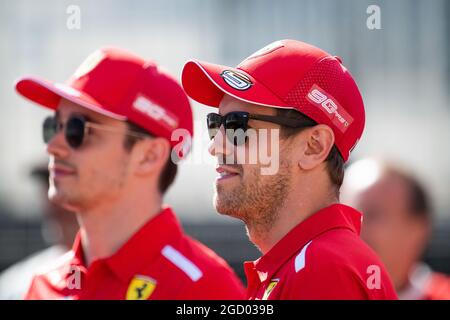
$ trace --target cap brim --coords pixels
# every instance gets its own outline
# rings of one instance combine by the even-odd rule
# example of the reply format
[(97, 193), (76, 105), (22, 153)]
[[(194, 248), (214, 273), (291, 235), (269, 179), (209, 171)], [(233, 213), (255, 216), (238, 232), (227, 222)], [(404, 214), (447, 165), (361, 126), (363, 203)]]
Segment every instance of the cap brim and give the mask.
[[(224, 95), (227, 94), (242, 101), (265, 106), (277, 108), (292, 108), (249, 74), (241, 69), (194, 60), (189, 60), (185, 65), (182, 72), (182, 85), (188, 95), (197, 102), (214, 107), (218, 107)], [(242, 75), (246, 81), (240, 81), (239, 78), (227, 77), (223, 75), (232, 74)], [(235, 79), (237, 80), (237, 84), (232, 86), (228, 83)], [(239, 89), (235, 88), (241, 85)]]
[(124, 116), (116, 114), (104, 109), (101, 104), (89, 95), (74, 88), (62, 83), (55, 83), (33, 76), (26, 76), (17, 81), (15, 85), (16, 91), (23, 96), (32, 101), (45, 107), (53, 110), (57, 110), (61, 97), (81, 106), (93, 111), (115, 119), (123, 121), (128, 119)]

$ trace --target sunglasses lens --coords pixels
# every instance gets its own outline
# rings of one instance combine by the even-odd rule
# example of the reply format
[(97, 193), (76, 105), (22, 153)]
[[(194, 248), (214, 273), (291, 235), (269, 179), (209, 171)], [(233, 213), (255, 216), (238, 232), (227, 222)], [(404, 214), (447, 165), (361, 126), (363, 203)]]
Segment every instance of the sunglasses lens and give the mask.
[(214, 113), (211, 113), (207, 115), (207, 123), (208, 133), (211, 140), (215, 137), (218, 132), (219, 132), (222, 121), (222, 117), (218, 114)]
[(248, 114), (243, 112), (231, 112), (224, 116), (222, 116), (216, 113), (211, 113), (207, 115), (207, 125), (210, 139), (214, 139), (219, 131), (222, 124), (222, 119), (225, 119), (224, 125), (227, 137), (228, 140), (236, 146), (242, 145), (246, 143), (247, 139), (246, 134), (248, 119)]
[(248, 115), (244, 113), (230, 113), (226, 115), (225, 126), (227, 136), (228, 140), (234, 144), (235, 146), (239, 146), (245, 144), (247, 140), (247, 136), (246, 134), (248, 119)]
[(65, 136), (66, 139), (68, 143), (72, 148), (76, 148), (80, 147), (83, 141), (85, 129), (85, 120), (81, 118), (74, 117), (74, 118), (69, 119), (66, 125)]
[(245, 144), (247, 140), (247, 136), (245, 131), (242, 129), (241, 128), (234, 130), (228, 129), (226, 130), (227, 138), (228, 140), (236, 146), (240, 146)]
[(42, 130), (43, 128), (43, 139), (45, 143), (47, 143), (53, 138), (57, 131), (57, 123), (55, 118), (53, 117), (48, 117), (44, 120)]

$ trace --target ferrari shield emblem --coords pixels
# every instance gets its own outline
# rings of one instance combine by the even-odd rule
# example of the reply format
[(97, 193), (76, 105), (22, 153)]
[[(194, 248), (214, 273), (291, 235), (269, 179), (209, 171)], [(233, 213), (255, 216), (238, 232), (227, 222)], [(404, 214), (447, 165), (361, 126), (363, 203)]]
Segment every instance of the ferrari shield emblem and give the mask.
[(280, 279), (272, 279), (266, 289), (263, 296), (262, 300), (267, 300), (270, 294), (276, 286), (278, 284), (279, 280)]
[(132, 280), (129, 285), (126, 296), (126, 300), (147, 300), (152, 294), (156, 287), (156, 280), (149, 277), (140, 275), (136, 275)]

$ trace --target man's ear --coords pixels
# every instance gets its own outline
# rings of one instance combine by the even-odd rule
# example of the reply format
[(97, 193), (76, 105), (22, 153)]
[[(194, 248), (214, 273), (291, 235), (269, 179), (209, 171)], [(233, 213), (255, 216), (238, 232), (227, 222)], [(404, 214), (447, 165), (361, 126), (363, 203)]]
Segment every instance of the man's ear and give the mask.
[(135, 173), (139, 175), (146, 175), (152, 173), (156, 171), (161, 171), (170, 156), (170, 149), (171, 151), (170, 143), (166, 139), (159, 137), (155, 137), (153, 138), (145, 139), (138, 142), (134, 145), (133, 154), (133, 161), (135, 165)]
[(303, 139), (303, 143), (299, 160), (299, 166), (304, 170), (309, 170), (314, 168), (324, 162), (328, 156), (334, 144), (335, 139), (334, 134), (331, 128), (322, 124), (307, 129), (302, 132)]

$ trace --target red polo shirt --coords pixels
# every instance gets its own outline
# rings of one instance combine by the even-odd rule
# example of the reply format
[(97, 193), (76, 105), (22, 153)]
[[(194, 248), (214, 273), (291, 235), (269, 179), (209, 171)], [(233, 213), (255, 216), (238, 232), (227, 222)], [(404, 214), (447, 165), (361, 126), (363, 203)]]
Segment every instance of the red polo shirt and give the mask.
[(296, 226), (267, 253), (254, 262), (245, 262), (244, 266), (248, 281), (247, 298), (252, 299), (384, 299), (398, 299), (390, 279), (381, 262), (372, 250), (359, 237), (362, 215), (357, 211), (345, 205), (335, 204), (317, 212)]
[(26, 296), (27, 299), (144, 299), (243, 299), (245, 294), (241, 283), (226, 262), (208, 248), (184, 234), (176, 217), (170, 208), (166, 208), (147, 223), (136, 233), (113, 255), (107, 258), (95, 260), (88, 268), (84, 262), (82, 249), (79, 234), (76, 239), (73, 248), (50, 268), (35, 277)]

